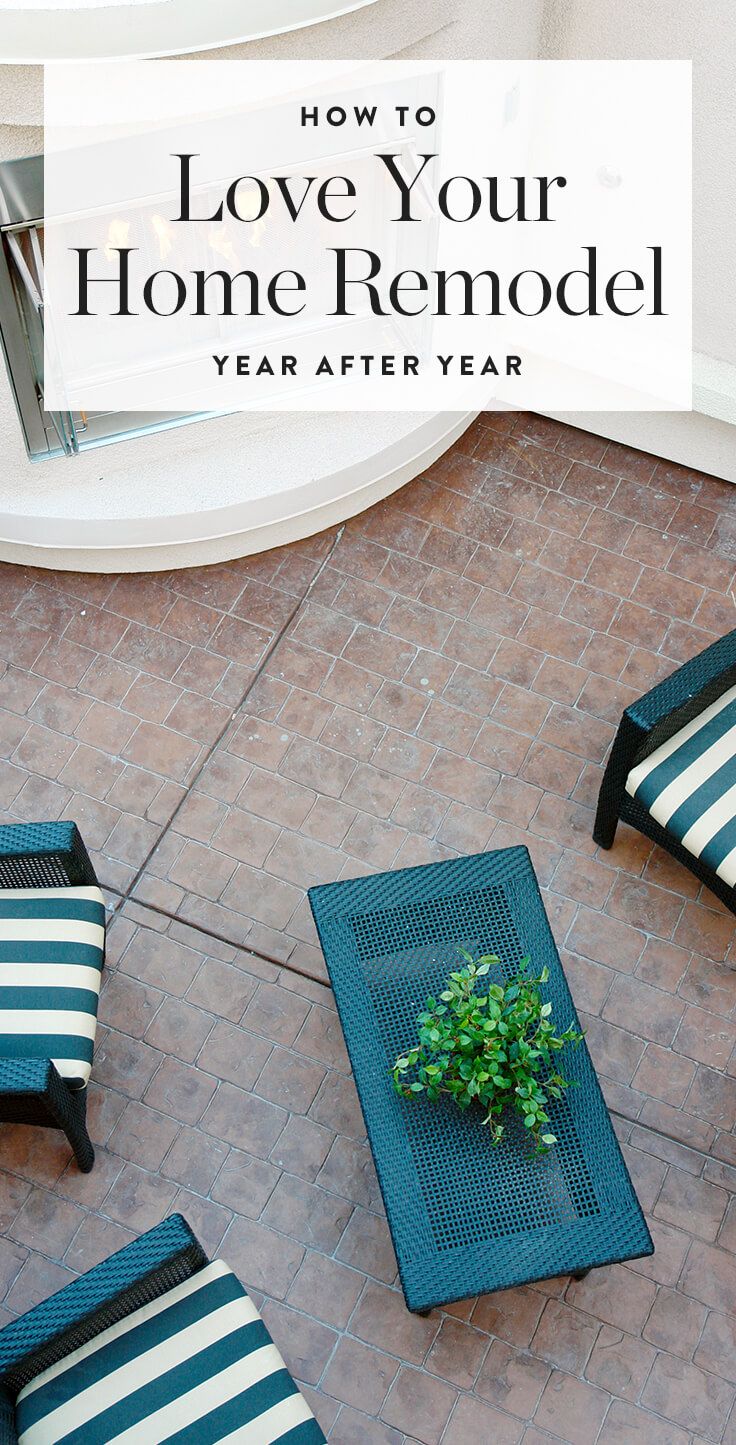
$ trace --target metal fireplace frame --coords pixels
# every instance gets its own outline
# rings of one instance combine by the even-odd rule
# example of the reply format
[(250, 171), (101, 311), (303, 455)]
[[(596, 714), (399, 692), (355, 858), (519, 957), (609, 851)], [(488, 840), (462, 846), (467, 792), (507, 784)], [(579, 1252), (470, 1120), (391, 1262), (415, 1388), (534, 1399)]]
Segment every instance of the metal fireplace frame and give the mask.
[(36, 345), (43, 345), (43, 295), (42, 254), (40, 242), (44, 215), (44, 161), (41, 155), (0, 163), (0, 342), (28, 455), (31, 461), (74, 455), (86, 450), (200, 420), (200, 413), (162, 413), (53, 411), (44, 407), (42, 357), (34, 359), (32, 329), (36, 327)]
[[(43, 154), (0, 163), (0, 342), (29, 459), (35, 461), (78, 454), (92, 448), (144, 436), (224, 413), (122, 410), (113, 411), (101, 404), (101, 410), (83, 411), (68, 406), (60, 410), (46, 407), (44, 393), (44, 340), (53, 360), (53, 332), (44, 336), (44, 278), (43, 239), (45, 207)], [(384, 139), (401, 150), (415, 151), (419, 139), (414, 133), (390, 132)], [(115, 185), (113, 178), (106, 194), (100, 197), (99, 216), (114, 215)], [(435, 201), (431, 188), (423, 181), (418, 189), (431, 212)], [(394, 228), (393, 237), (397, 270), (403, 238), (400, 228)], [(336, 332), (360, 325), (360, 317), (349, 322), (339, 320), (332, 324)], [(222, 342), (234, 346), (238, 338), (224, 328)], [(350, 148), (354, 158), (369, 153), (368, 145)], [(291, 157), (278, 157), (277, 163), (290, 171), (294, 163)], [(333, 149), (337, 155), (345, 153), (336, 132)], [(396, 318), (397, 342), (402, 343), (402, 327)], [(141, 197), (142, 206), (157, 201), (159, 197)], [(429, 245), (436, 243), (436, 225), (431, 227)], [(64, 385), (56, 388), (63, 395)]]

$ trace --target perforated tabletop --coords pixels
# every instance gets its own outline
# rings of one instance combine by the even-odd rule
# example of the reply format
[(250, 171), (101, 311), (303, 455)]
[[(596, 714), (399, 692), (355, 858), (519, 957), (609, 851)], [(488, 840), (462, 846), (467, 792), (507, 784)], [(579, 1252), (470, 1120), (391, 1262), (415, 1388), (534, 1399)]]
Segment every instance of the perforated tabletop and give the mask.
[(550, 976), (545, 992), (560, 1030), (577, 1018), (526, 847), (514, 848), (312, 888), (309, 897), (332, 983), (366, 1123), (408, 1307), (418, 1312), (469, 1296), (653, 1253), (653, 1244), (630, 1180), (585, 1043), (564, 1051), (562, 1070), (577, 1085), (548, 1111), (558, 1143), (546, 1156), (530, 1160), (528, 1142), (509, 1120), (505, 1141), (494, 1149), (482, 1124), (482, 1110), (458, 1111), (450, 1101), (405, 1100), (395, 1093), (389, 1068), (416, 1036), (416, 1019), (428, 995), (439, 991), (450, 970), (458, 966), (457, 946), (500, 956), (502, 974), (513, 975), (521, 958), (528, 954), (537, 973), (546, 963)]

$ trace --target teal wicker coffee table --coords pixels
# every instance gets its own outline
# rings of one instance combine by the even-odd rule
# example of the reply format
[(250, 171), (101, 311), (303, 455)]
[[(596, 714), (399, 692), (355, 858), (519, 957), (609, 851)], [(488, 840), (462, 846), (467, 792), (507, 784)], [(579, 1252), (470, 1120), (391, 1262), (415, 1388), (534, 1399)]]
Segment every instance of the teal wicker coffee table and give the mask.
[(419, 1312), (464, 1298), (558, 1275), (583, 1275), (591, 1268), (653, 1253), (653, 1244), (629, 1177), (585, 1043), (564, 1052), (563, 1072), (577, 1084), (550, 1110), (551, 1128), (559, 1143), (545, 1156), (531, 1161), (527, 1141), (508, 1123), (505, 1142), (492, 1148), (479, 1109), (461, 1113), (448, 1102), (404, 1101), (394, 1092), (389, 1066), (415, 1035), (416, 1018), (430, 992), (438, 992), (457, 959), (457, 944), (475, 953), (497, 953), (509, 974), (527, 953), (537, 973), (546, 963), (550, 976), (545, 991), (561, 1028), (577, 1018), (526, 847), (514, 848), (311, 888), (309, 896), (346, 1038), (409, 1310)]

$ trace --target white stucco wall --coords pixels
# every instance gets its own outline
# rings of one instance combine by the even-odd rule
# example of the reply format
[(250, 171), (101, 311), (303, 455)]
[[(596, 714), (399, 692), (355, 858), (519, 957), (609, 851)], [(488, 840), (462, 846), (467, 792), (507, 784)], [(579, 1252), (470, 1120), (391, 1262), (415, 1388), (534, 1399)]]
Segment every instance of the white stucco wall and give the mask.
[(734, 250), (734, 218), (736, 214), (736, 17), (732, 0), (645, 0), (644, 4), (623, 0), (550, 0), (544, 5), (540, 53), (551, 57), (592, 58), (693, 58), (693, 138), (694, 350), (736, 364), (736, 291), (733, 284)]
[[(0, 365), (0, 558), (100, 570), (167, 567), (240, 554), (330, 526), (411, 478), (440, 454), (469, 420), (454, 415), (234, 416), (116, 444), (74, 458), (31, 464), (26, 457), (7, 378)], [(447, 0), (378, 0), (374, 6), (306, 30), (219, 52), (226, 57), (294, 55), (384, 57), (435, 43), (446, 53), (468, 53), (470, 27), (458, 15), (465, 3), (477, 10), (476, 0), (462, 0), (449, 24)], [(0, 66), (0, 160), (42, 151), (42, 73), (39, 67)]]
[(553, 58), (632, 58), (693, 59), (693, 416), (589, 417), (584, 424), (608, 436), (658, 452), (680, 462), (736, 481), (736, 291), (733, 285), (734, 249), (734, 218), (736, 214), (736, 25), (732, 0), (710, 0), (700, 4), (687, 0), (645, 0), (645, 4), (619, 0), (545, 0), (542, 11), (539, 54)]
[[(462, 0), (379, 0), (369, 8), (305, 30), (218, 52), (226, 56), (277, 55), (385, 57), (391, 55), (472, 57), (693, 57), (694, 66), (695, 127), (694, 316), (698, 415), (569, 417), (570, 421), (736, 481), (736, 428), (727, 422), (736, 420), (736, 300), (732, 285), (734, 219), (736, 202), (736, 33), (731, 0), (712, 0), (699, 5), (686, 0), (594, 0)], [(57, 462), (32, 467), (25, 458), (4, 370), (0, 376), (0, 435), (4, 442), (0, 472), (0, 515), (21, 509), (24, 533), (36, 507), (49, 519), (59, 514), (52, 497), (55, 486), (65, 493), (73, 476), (77, 497), (88, 496), (90, 511), (105, 517), (105, 495), (132, 497), (144, 476), (146, 495), (169, 495), (172, 473), (184, 464), (200, 468), (189, 480), (193, 492), (205, 490), (214, 507), (229, 504), (238, 488), (237, 455), (260, 451), (270, 429), (263, 419), (254, 429), (248, 419), (227, 419), (191, 429), (114, 446), (69, 463)], [(39, 68), (0, 66), (0, 158), (33, 153), (42, 149), (42, 76)], [(333, 471), (361, 459), (364, 479), (370, 476), (371, 444), (378, 458), (403, 437), (404, 455), (412, 456), (411, 421), (399, 428), (395, 418), (375, 419), (376, 440), (368, 444), (364, 427), (347, 419), (341, 429), (324, 424), (325, 466)], [(287, 454), (275, 444), (271, 462), (275, 492), (283, 488), (284, 470), (299, 452), (296, 422)], [(243, 463), (243, 492), (247, 494), (253, 469)], [(446, 418), (445, 434), (451, 437), (458, 419)], [(150, 536), (156, 520), (149, 515), (144, 522)], [(425, 451), (417, 439), (417, 466)], [(218, 497), (219, 477), (227, 489)]]

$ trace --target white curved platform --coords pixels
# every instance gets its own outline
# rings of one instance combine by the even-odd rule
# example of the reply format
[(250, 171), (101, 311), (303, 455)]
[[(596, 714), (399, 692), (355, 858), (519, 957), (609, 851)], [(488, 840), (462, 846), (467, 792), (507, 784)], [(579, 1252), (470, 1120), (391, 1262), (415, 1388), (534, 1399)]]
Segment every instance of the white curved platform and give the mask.
[(109, 58), (139, 59), (183, 54), (241, 43), (298, 29), (341, 16), (373, 4), (375, 0), (149, 0), (141, 5), (132, 0), (112, 0), (79, 8), (70, 3), (62, 7), (54, 0), (54, 8), (28, 8), (11, 0), (2, 0), (0, 7), (0, 61), (6, 64), (40, 64), (50, 61), (82, 61)]
[(340, 414), (265, 416), (237, 414), (115, 444), (69, 459), (61, 458), (32, 465), (25, 459), (9, 397), (0, 399), (0, 453), (5, 459), (0, 476), (0, 560), (43, 567), (102, 572), (161, 570), (215, 562), (260, 551), (309, 536), (362, 511), (426, 469), (462, 432), (473, 418), (456, 414)]

